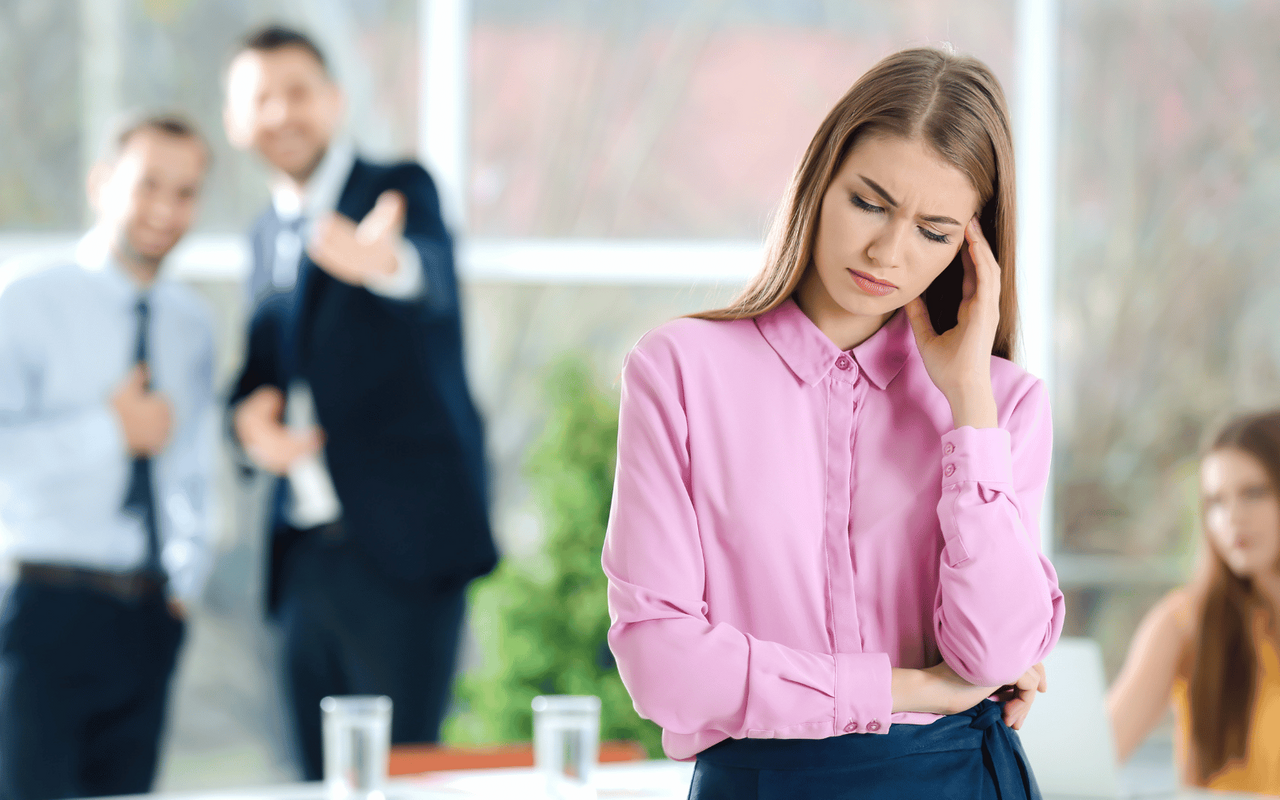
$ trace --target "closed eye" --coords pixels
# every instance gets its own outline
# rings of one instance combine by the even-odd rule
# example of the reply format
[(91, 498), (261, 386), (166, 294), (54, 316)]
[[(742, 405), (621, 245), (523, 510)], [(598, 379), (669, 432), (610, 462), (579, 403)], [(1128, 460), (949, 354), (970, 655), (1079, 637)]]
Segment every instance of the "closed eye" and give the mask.
[(871, 213), (884, 213), (885, 209), (879, 206), (874, 205), (868, 202), (857, 194), (851, 194), (851, 200), (854, 205), (864, 211)]
[[(885, 208), (870, 203), (854, 192), (850, 197), (854, 206), (868, 213), (879, 214), (885, 213)], [(925, 238), (932, 242), (945, 244), (950, 242), (950, 237), (946, 235), (935, 232), (920, 226), (918, 229)]]

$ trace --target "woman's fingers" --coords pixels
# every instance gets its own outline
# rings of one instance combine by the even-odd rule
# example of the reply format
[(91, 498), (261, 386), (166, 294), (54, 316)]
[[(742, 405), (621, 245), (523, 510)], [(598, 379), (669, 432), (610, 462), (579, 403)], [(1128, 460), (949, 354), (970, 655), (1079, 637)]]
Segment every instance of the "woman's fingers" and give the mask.
[[(981, 302), (998, 304), (1000, 285), (1000, 267), (976, 217), (966, 226), (965, 233), (966, 243), (964, 247), (964, 254), (973, 268), (975, 286), (973, 294)], [(966, 281), (970, 271), (966, 268)]]
[(968, 233), (966, 228), (966, 240), (961, 247), (961, 259), (963, 271), (961, 302), (963, 304), (971, 300), (975, 294), (978, 283), (975, 265), (970, 252), (970, 246), (967, 239)]
[(1002, 688), (998, 695), (1005, 702), (1003, 717), (1007, 725), (1016, 730), (1020, 729), (1026, 718), (1037, 693), (1047, 691), (1046, 673), (1042, 663), (1038, 663), (1022, 674), (1015, 683)]

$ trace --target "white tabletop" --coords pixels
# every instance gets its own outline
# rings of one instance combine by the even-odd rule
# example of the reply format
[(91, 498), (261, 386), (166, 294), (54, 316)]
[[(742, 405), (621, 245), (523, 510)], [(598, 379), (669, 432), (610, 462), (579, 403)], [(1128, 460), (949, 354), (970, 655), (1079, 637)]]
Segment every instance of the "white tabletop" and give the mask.
[[(540, 777), (529, 768), (498, 769), (442, 772), (393, 779), (388, 783), (387, 800), (513, 800), (542, 798)], [(641, 800), (686, 800), (694, 763), (657, 760), (602, 765), (598, 768), (596, 785), (599, 800), (618, 798)], [(246, 789), (151, 795), (151, 800), (324, 800), (323, 786), (319, 783), (299, 783)], [(1261, 797), (1253, 795), (1166, 788), (1129, 787), (1134, 793), (1125, 796), (1145, 800), (1189, 800)], [(1045, 800), (1082, 800), (1082, 798), (1046, 794)]]

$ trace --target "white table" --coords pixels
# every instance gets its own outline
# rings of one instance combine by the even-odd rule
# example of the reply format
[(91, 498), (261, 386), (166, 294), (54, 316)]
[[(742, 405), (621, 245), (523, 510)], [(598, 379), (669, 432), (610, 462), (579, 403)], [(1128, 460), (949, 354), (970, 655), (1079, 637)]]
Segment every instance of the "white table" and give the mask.
[[(534, 770), (525, 768), (443, 772), (391, 779), (388, 786), (388, 800), (534, 800), (540, 797), (541, 782)], [(686, 800), (694, 764), (662, 760), (639, 762), (607, 764), (599, 766), (597, 783), (599, 800)], [(248, 789), (150, 795), (150, 800), (324, 800), (323, 786), (319, 783), (298, 783)], [(1151, 793), (1130, 785), (1141, 793), (1129, 796), (1146, 800), (1210, 800), (1239, 799), (1261, 796), (1173, 789), (1156, 787)], [(1046, 795), (1045, 800), (1081, 800), (1070, 797)]]

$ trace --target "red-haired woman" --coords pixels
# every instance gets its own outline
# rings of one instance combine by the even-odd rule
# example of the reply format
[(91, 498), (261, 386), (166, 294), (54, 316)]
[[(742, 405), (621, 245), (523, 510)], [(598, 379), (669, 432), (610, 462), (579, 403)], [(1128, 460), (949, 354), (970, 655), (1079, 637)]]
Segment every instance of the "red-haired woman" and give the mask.
[(674, 759), (697, 759), (691, 799), (823, 797), (1036, 797), (1015, 733), (1044, 677), (1037, 664), (1057, 642), (1064, 604), (1051, 567), (1038, 551), (1040, 505), (1049, 469), (1052, 426), (1044, 384), (1009, 361), (1015, 346), (1013, 153), (1003, 92), (988, 68), (973, 59), (923, 47), (888, 56), (861, 78), (827, 115), (801, 161), (775, 224), (763, 270), (730, 307), (663, 325), (642, 338), (624, 366), (616, 484), (603, 561), (609, 580), (610, 644), (637, 710), (663, 727), (664, 750)]
[(1236, 417), (1215, 435), (1201, 462), (1200, 481), (1205, 549), (1201, 572), (1190, 586), (1171, 592), (1147, 614), (1137, 633), (1120, 676), (1108, 695), (1108, 707), (1119, 757), (1126, 760), (1158, 722), (1172, 701), (1175, 714), (1178, 762), (1184, 783), (1216, 789), (1280, 794), (1280, 658), (1277, 651), (1280, 598), (1280, 412)]

